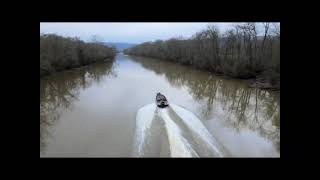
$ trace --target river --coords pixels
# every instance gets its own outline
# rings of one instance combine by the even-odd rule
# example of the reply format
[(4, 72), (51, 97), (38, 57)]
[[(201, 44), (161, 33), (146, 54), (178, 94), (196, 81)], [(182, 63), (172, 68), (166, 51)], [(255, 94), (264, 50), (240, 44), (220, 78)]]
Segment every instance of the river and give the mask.
[(244, 81), (216, 76), (208, 72), (169, 62), (147, 58), (135, 57), (119, 54), (114, 62), (97, 63), (86, 67), (57, 73), (40, 79), (40, 157), (132, 157), (136, 125), (136, 114), (141, 107), (154, 102), (156, 93), (160, 92), (166, 96), (169, 102), (183, 107), (196, 115), (207, 129), (228, 151), (230, 157), (280, 157), (280, 92), (276, 92), (251, 88)]

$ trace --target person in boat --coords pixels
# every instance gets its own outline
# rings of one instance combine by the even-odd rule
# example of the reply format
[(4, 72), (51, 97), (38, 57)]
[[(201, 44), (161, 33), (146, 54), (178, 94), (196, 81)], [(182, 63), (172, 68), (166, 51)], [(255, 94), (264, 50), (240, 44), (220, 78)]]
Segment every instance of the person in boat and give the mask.
[(165, 96), (163, 95), (159, 92), (158, 94), (157, 92), (156, 98), (156, 102), (157, 106), (162, 108), (168, 106), (168, 102)]

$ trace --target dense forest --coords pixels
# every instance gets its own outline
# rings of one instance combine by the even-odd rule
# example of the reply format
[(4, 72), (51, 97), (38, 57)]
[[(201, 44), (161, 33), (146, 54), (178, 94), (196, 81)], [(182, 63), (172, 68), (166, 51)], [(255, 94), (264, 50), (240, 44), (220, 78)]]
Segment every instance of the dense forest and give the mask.
[(112, 61), (116, 54), (115, 48), (109, 47), (105, 45), (101, 44), (97, 42), (86, 43), (82, 41), (77, 38), (69, 38), (63, 37), (53, 34), (40, 34), (40, 77), (59, 71), (78, 67), (83, 66), (97, 62), (106, 61)]
[[(222, 34), (216, 26), (212, 25), (194, 35), (190, 39), (177, 38), (173, 38), (165, 41), (159, 40), (152, 42), (147, 42), (125, 50), (124, 53), (129, 55), (151, 57), (180, 63), (193, 66), (210, 71), (216, 74), (221, 74), (237, 78), (247, 79), (256, 78), (257, 86), (261, 85), (262, 88), (267, 88), (280, 89), (280, 25), (275, 23), (244, 23), (235, 25)], [(260, 32), (258, 36), (258, 25)]]

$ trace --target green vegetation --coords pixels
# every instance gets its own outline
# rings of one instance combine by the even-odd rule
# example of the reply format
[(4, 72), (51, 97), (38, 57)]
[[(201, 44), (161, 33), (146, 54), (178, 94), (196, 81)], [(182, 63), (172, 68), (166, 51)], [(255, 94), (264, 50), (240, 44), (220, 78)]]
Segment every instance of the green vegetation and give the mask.
[(83, 66), (97, 62), (106, 61), (112, 61), (116, 54), (116, 49), (95, 42), (93, 43), (86, 43), (82, 41), (77, 38), (67, 38), (63, 37), (53, 34), (41, 34), (40, 37), (40, 77), (50, 74), (55, 72), (78, 67)]
[[(279, 24), (263, 23), (247, 23), (234, 26), (232, 29), (227, 30), (224, 34), (220, 34), (218, 29), (214, 26), (209, 26), (189, 39), (175, 38), (164, 41), (158, 40), (154, 42), (147, 42), (125, 50), (124, 53), (129, 55), (150, 57), (177, 62), (183, 64), (190, 65), (213, 72), (217, 74), (222, 74), (233, 77), (246, 79), (255, 78), (260, 82), (257, 86), (266, 87), (270, 87), (280, 89), (280, 29)], [(257, 29), (257, 25), (262, 25), (262, 35), (258, 36)]]

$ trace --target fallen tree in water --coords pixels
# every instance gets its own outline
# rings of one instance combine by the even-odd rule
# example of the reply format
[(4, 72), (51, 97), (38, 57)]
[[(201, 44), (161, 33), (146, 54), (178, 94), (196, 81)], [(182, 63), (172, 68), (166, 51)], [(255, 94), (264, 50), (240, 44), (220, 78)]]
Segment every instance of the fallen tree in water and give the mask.
[(110, 61), (115, 58), (116, 53), (116, 49), (97, 43), (86, 43), (82, 41), (77, 38), (67, 38), (63, 37), (53, 34), (41, 34), (40, 37), (40, 77), (59, 71), (83, 66), (98, 62), (106, 61)]

